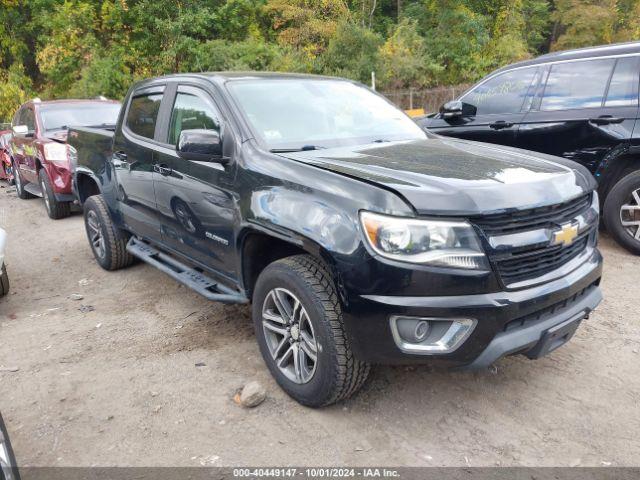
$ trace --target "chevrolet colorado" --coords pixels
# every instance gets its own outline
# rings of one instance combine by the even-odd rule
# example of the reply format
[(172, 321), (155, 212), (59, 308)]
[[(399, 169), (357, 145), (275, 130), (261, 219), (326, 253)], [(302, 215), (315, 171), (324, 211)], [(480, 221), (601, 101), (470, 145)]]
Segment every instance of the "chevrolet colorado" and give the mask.
[(505, 355), (522, 354), (535, 359), (563, 345), (601, 300), (602, 257), (596, 247), (599, 211), (595, 180), (585, 168), (568, 160), (516, 149), (437, 136), (424, 131), (388, 101), (358, 83), (336, 78), (284, 74), (219, 73), (173, 75), (140, 82), (129, 90), (115, 129), (73, 128), (68, 139), (76, 193), (84, 208), (86, 232), (97, 263), (111, 271), (141, 259), (214, 301), (252, 304), (253, 323), (263, 359), (280, 386), (301, 404), (320, 407), (350, 396), (364, 383), (372, 363), (412, 363), (438, 360), (449, 366), (484, 368)]

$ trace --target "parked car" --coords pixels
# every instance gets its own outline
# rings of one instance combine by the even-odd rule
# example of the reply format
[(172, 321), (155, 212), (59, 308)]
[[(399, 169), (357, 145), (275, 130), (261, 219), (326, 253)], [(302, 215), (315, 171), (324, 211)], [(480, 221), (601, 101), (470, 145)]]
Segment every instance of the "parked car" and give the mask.
[(11, 140), (12, 134), (11, 130), (0, 130), (0, 179), (6, 180), (11, 185), (13, 185), (13, 176), (11, 162)]
[(604, 222), (609, 232), (620, 244), (633, 253), (640, 254), (640, 128), (638, 104), (638, 86), (640, 79), (640, 42), (636, 42), (553, 53), (502, 68), (490, 74), (456, 100), (445, 104), (438, 113), (419, 119), (418, 124), (438, 134), (511, 146), (564, 157), (584, 165), (598, 180)]
[(95, 259), (104, 269), (115, 270), (130, 265), (136, 256), (210, 299), (230, 303), (253, 303), (252, 316), (262, 356), (280, 386), (301, 404), (324, 406), (354, 394), (366, 380), (370, 363), (418, 363), (432, 360), (470, 368), (485, 368), (504, 355), (522, 354), (535, 359), (563, 345), (600, 301), (601, 256), (597, 249), (598, 199), (595, 180), (584, 167), (564, 159), (428, 134), (381, 96), (357, 83), (335, 78), (279, 74), (234, 73), (167, 76), (138, 83), (130, 89), (114, 131), (86, 128), (72, 128), (68, 140), (74, 161), (77, 196), (83, 204), (86, 230)]
[(10, 287), (8, 275), (6, 267), (4, 260), (6, 244), (6, 240), (7, 236), (6, 231), (0, 228), (0, 297), (5, 296), (9, 291)]
[(1, 414), (0, 415), (0, 480), (20, 480), (20, 475), (18, 469), (18, 467), (5, 424)]
[(50, 218), (57, 219), (68, 216), (73, 200), (71, 166), (69, 165), (65, 142), (69, 126), (99, 126), (115, 123), (120, 107), (119, 102), (106, 100), (74, 100), (42, 101), (35, 99), (24, 104), (19, 108), (13, 120), (12, 160), (16, 191), (21, 199), (26, 199), (34, 196), (43, 197), (46, 209)]

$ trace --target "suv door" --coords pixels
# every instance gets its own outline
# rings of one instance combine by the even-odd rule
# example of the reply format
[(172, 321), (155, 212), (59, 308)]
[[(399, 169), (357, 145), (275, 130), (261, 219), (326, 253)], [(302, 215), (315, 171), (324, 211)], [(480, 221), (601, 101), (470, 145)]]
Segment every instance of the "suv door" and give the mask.
[(38, 181), (36, 167), (36, 157), (37, 151), (35, 145), (35, 139), (37, 134), (35, 117), (33, 109), (28, 106), (24, 106), (18, 113), (14, 122), (14, 126), (19, 125), (23, 125), (27, 127), (28, 131), (26, 135), (13, 135), (13, 141), (14, 153), (17, 166), (20, 170), (21, 176), (24, 184), (28, 182), (37, 183)]
[(142, 88), (133, 92), (128, 102), (122, 124), (121, 131), (117, 132), (114, 141), (112, 162), (117, 180), (118, 190), (117, 195), (122, 216), (127, 229), (140, 236), (157, 241), (161, 239), (153, 181), (154, 177), (153, 165), (158, 144), (155, 139), (165, 87), (165, 85)]
[(167, 128), (165, 147), (158, 152), (155, 186), (163, 243), (202, 265), (219, 273), (232, 280), (236, 280), (235, 233), (235, 197), (233, 193), (235, 170), (233, 161), (225, 166), (215, 162), (184, 160), (176, 154), (176, 145), (182, 131), (197, 129), (224, 131), (224, 143), (232, 142), (231, 130), (223, 118), (220, 110), (208, 92), (194, 85), (181, 84), (177, 88)]
[(462, 102), (462, 115), (451, 118), (443, 118), (440, 113), (426, 122), (425, 126), (435, 133), (466, 139), (506, 145), (511, 145), (515, 143), (518, 126), (530, 106), (536, 86), (539, 80), (538, 67), (533, 66), (516, 69), (497, 74), (484, 80), (474, 87), (460, 98)]
[(531, 110), (527, 114), (518, 132), (518, 147), (564, 157), (581, 163), (594, 173), (607, 153), (627, 143), (631, 137), (638, 111), (638, 88), (640, 65), (640, 56), (615, 58), (603, 58), (555, 63), (545, 68), (546, 81), (542, 83)]

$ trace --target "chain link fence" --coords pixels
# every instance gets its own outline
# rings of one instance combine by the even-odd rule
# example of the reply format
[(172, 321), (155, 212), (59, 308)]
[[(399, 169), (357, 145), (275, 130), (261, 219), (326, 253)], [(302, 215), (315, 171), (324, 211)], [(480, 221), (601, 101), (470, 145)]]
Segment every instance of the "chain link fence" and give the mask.
[(425, 113), (430, 113), (438, 111), (441, 105), (446, 102), (457, 98), (470, 87), (470, 84), (461, 84), (461, 85), (442, 87), (436, 87), (431, 89), (398, 91), (383, 91), (379, 92), (403, 110), (424, 109)]

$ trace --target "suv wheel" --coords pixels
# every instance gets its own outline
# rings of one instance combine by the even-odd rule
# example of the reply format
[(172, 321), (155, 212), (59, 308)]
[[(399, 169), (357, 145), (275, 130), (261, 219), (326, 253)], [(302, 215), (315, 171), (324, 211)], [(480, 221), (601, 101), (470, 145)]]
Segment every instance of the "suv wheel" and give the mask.
[(7, 182), (10, 186), (15, 184), (15, 181), (13, 175), (13, 168), (10, 164), (3, 163), (4, 173), (5, 177), (7, 180)]
[(22, 178), (19, 170), (15, 161), (14, 160), (13, 165), (14, 179), (16, 191), (19, 198), (26, 199), (33, 198), (34, 196), (28, 192), (24, 190), (24, 186)]
[(619, 244), (634, 254), (640, 254), (640, 171), (636, 171), (624, 177), (615, 184), (609, 192), (605, 200), (603, 212), (604, 222), (606, 227), (609, 232)]
[(84, 214), (85, 228), (92, 251), (96, 260), (101, 267), (107, 270), (115, 270), (123, 268), (132, 264), (135, 258), (125, 249), (130, 236), (128, 233), (116, 227), (113, 222), (110, 216), (105, 202), (101, 195), (95, 195), (88, 198), (84, 204)]
[(56, 200), (55, 195), (51, 186), (49, 178), (44, 169), (41, 168), (38, 175), (45, 205), (48, 216), (52, 219), (61, 219), (70, 215), (70, 202), (60, 202)]
[(360, 389), (367, 377), (370, 369), (369, 365), (354, 358), (345, 330), (341, 309), (332, 279), (324, 264), (310, 255), (298, 255), (277, 261), (267, 266), (258, 278), (253, 297), (253, 315), (254, 327), (262, 355), (270, 371), (284, 391), (301, 404), (313, 407), (325, 406), (347, 398)]

